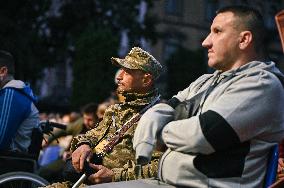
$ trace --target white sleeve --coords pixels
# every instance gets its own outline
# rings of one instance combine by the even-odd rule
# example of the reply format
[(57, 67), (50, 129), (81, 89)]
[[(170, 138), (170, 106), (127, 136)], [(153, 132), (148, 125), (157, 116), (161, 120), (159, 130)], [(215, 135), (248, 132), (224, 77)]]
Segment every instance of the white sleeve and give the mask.
[(173, 120), (174, 114), (174, 109), (170, 106), (167, 104), (161, 103), (154, 106), (144, 113), (144, 114), (141, 118), (135, 131), (134, 137), (133, 140), (133, 146), (136, 151), (136, 160), (140, 157), (145, 157), (149, 160), (150, 160), (152, 152), (156, 143), (157, 139), (157, 135), (165, 125), (169, 122)]

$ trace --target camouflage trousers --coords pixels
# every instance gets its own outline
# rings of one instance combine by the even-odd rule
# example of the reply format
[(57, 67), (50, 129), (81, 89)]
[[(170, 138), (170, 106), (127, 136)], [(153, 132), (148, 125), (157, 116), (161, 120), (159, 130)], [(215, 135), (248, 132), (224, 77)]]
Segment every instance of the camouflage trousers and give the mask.
[[(60, 182), (54, 183), (43, 188), (71, 188), (73, 185), (73, 183), (68, 181), (64, 182)], [(80, 188), (88, 186), (85, 184), (81, 184), (79, 187)]]

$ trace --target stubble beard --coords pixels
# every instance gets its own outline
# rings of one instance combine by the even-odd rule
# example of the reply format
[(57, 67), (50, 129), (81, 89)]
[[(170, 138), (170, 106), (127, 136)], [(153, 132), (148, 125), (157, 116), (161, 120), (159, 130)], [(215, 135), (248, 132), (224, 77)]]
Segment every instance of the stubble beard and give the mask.
[(117, 93), (122, 94), (127, 93), (131, 93), (132, 91), (133, 93), (132, 88), (122, 88), (119, 86), (118, 85), (117, 92)]

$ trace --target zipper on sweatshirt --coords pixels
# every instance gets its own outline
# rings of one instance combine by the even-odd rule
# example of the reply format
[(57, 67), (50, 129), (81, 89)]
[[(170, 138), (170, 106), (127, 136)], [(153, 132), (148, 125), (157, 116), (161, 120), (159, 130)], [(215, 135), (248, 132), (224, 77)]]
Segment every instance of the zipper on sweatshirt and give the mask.
[(207, 98), (210, 94), (220, 83), (225, 82), (231, 79), (235, 76), (235, 74), (227, 75), (229, 76), (221, 75), (221, 73), (220, 71), (212, 82), (210, 86), (207, 89), (203, 95), (199, 106), (200, 111), (199, 114), (203, 113), (202, 112), (203, 106)]

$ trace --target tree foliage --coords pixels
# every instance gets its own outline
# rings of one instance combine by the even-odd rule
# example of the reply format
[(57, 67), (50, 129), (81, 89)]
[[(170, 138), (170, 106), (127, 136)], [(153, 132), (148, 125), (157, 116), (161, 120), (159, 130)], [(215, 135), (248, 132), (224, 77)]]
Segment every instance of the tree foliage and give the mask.
[[(138, 20), (140, 0), (107, 0), (51, 0), (26, 0), (22, 1), (10, 0), (2, 4), (0, 8), (0, 35), (1, 49), (8, 50), (15, 56), (16, 62), (16, 78), (28, 81), (34, 84), (41, 74), (44, 67), (56, 65), (63, 67), (66, 61), (71, 62), (74, 70), (73, 103), (78, 105), (89, 100), (98, 101), (102, 100), (102, 96), (107, 94), (113, 87), (114, 68), (110, 68), (111, 65), (109, 61), (111, 56), (117, 56), (121, 31), (126, 31), (129, 37), (130, 46), (139, 44), (141, 37), (154, 41), (156, 38), (154, 27), (155, 19), (146, 16), (143, 24)], [(151, 5), (151, 0), (144, 0), (148, 5), (148, 9)], [(78, 94), (84, 90), (86, 94), (80, 95)], [(81, 71), (85, 66), (91, 68)], [(61, 92), (56, 90), (55, 94)], [(57, 96), (52, 96), (55, 100)], [(89, 83), (84, 85), (84, 82)]]
[(77, 48), (75, 57), (75, 61), (73, 66), (74, 70), (73, 94), (72, 99), (74, 105), (79, 106), (87, 103), (91, 101), (96, 102), (101, 102), (107, 98), (114, 89), (114, 76), (116, 67), (112, 65), (110, 61), (110, 57), (116, 54), (118, 43), (117, 39), (112, 34), (108, 29), (97, 29), (92, 26), (90, 26), (80, 37), (77, 42), (76, 46)]
[[(61, 7), (58, 14), (49, 17), (47, 23), (51, 33), (45, 37), (49, 42), (51, 48), (56, 49), (51, 51), (52, 55), (59, 58), (65, 51), (70, 49), (70, 46), (74, 46), (78, 37), (91, 25), (95, 28), (109, 28), (113, 35), (119, 38), (121, 30), (127, 30), (130, 41), (130, 44), (138, 44), (141, 37), (155, 41), (156, 38), (154, 26), (155, 19), (152, 18), (146, 15), (143, 25), (138, 19), (140, 0), (119, 0), (121, 1), (113, 0), (104, 1), (106, 0), (86, 0), (82, 1), (74, 0), (61, 0)], [(148, 3), (148, 8), (152, 6), (151, 0), (144, 0)]]
[[(123, 0), (118, 1), (112, 0), (105, 1), (103, 0), (86, 0), (82, 1), (74, 0), (62, 0), (62, 4), (59, 13), (61, 14), (48, 18), (48, 28), (50, 28), (50, 35), (46, 36), (52, 50), (51, 53), (59, 61), (72, 57), (73, 61), (74, 81), (73, 86), (72, 102), (76, 107), (90, 101), (100, 102), (107, 97), (114, 88), (114, 68), (110, 61), (111, 56), (117, 56), (121, 31), (127, 31), (130, 44), (139, 44), (141, 37), (155, 41), (154, 20), (147, 15), (143, 25), (138, 19), (140, 0), (131, 0), (133, 1)], [(146, 0), (150, 6), (152, 1)]]
[(179, 91), (184, 89), (190, 85), (190, 83), (197, 79), (198, 77), (207, 72), (207, 67), (204, 58), (203, 51), (201, 50), (195, 51), (191, 51), (181, 47), (167, 60), (168, 72), (168, 96), (172, 96), (178, 92)]
[(45, 13), (49, 8), (49, 2), (45, 0), (24, 0), (26, 1), (9, 0), (1, 4), (0, 9), (0, 37), (1, 49), (6, 50), (11, 52), (15, 58), (16, 66), (16, 78), (32, 82), (33, 83), (38, 77), (41, 69), (50, 61), (48, 56), (46, 52), (48, 48), (44, 45), (44, 41), (40, 39), (39, 31), (43, 20), (38, 19), (43, 18)]

